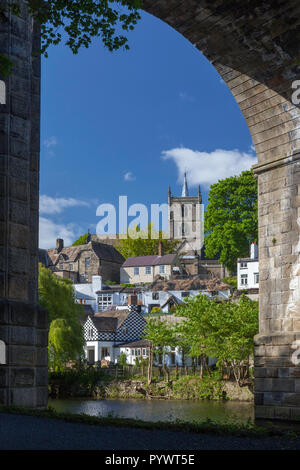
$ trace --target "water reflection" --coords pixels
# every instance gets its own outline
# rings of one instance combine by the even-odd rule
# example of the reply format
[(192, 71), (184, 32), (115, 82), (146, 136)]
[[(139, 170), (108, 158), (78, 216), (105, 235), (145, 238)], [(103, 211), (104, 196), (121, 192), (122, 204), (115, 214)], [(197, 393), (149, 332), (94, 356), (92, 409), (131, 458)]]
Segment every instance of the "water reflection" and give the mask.
[(229, 419), (239, 422), (246, 422), (249, 418), (254, 419), (254, 408), (252, 403), (244, 402), (187, 401), (167, 400), (137, 400), (133, 399), (115, 400), (68, 399), (61, 400), (57, 399), (51, 399), (48, 404), (59, 412), (82, 413), (93, 416), (101, 416), (105, 417), (111, 414), (126, 418), (131, 418), (140, 419), (146, 421), (171, 421), (177, 419), (190, 422), (195, 421), (199, 422), (204, 421), (208, 418), (214, 421), (223, 422)]

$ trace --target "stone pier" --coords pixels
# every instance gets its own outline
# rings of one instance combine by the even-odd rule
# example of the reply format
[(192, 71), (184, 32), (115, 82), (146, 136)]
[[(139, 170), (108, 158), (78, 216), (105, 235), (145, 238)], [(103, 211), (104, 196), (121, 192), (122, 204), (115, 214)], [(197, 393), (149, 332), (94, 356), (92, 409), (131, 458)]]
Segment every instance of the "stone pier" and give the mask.
[(0, 288), (0, 339), (5, 345), (5, 360), (0, 362), (0, 403), (39, 407), (46, 407), (48, 377), (47, 364), (48, 324), (47, 313), (37, 305), (38, 259), (38, 218), (39, 176), (40, 124), (40, 57), (35, 57), (31, 54), (39, 46), (39, 30), (35, 26), (25, 7), (25, 2), (20, 2), (21, 8), (20, 18), (5, 12), (6, 20), (0, 19), (0, 52), (5, 54), (12, 63), (12, 73), (4, 78), (5, 88), (5, 98), (0, 106)]

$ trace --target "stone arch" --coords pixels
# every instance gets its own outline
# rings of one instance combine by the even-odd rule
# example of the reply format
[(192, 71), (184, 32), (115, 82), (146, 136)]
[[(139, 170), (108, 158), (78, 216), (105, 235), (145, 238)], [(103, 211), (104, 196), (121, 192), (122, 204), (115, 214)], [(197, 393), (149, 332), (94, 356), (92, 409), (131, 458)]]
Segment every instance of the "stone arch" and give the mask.
[[(292, 101), (293, 84), (300, 74), (299, 60), (300, 30), (300, 5), (298, 0), (203, 0), (144, 0), (143, 9), (164, 21), (179, 32), (207, 57), (229, 87), (247, 122), (258, 156), (258, 164), (253, 168), (258, 178), (259, 205), (260, 293), (260, 334), (256, 339), (256, 363), (255, 396), (257, 417), (290, 418), (300, 416), (300, 397), (294, 377), (300, 373), (290, 359), (293, 352), (292, 344), (300, 337), (300, 315), (297, 296), (293, 298), (298, 284), (300, 258), (298, 246), (300, 228), (297, 222), (300, 210), (299, 186), (300, 180), (300, 110)], [(10, 19), (3, 24), (0, 34), (4, 51), (15, 64), (10, 79), (6, 84), (6, 103), (1, 105), (1, 163), (0, 172), (4, 190), (0, 196), (1, 252), (0, 263), (0, 296), (8, 302), (4, 308), (19, 312), (13, 316), (0, 316), (0, 321), (8, 328), (43, 328), (47, 322), (36, 309), (37, 292), (38, 204), (39, 172), (40, 90), (40, 58), (32, 55), (39, 40), (39, 30), (22, 7), (21, 17)], [(37, 336), (26, 330), (28, 336), (15, 336), (40, 351), (31, 357), (36, 376), (35, 385), (26, 392), (30, 406), (41, 406), (47, 402), (45, 351), (45, 340), (35, 343)], [(29, 361), (28, 356), (20, 355), (10, 367), (17, 367)], [(24, 404), (18, 393), (6, 393), (1, 396), (12, 396), (13, 403)], [(35, 399), (37, 388), (42, 389), (44, 398)], [(9, 384), (5, 391), (10, 391), (13, 385)]]

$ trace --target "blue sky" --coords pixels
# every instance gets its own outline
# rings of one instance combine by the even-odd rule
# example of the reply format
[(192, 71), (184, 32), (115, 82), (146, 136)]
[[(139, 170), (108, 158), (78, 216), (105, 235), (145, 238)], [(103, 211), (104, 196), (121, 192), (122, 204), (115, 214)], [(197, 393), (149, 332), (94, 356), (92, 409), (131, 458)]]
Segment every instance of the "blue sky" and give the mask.
[(142, 19), (129, 37), (130, 51), (107, 52), (99, 41), (75, 55), (63, 44), (50, 49), (48, 59), (42, 59), (42, 90), (40, 208), (40, 247), (53, 248), (56, 236), (63, 236), (67, 245), (89, 229), (94, 234), (99, 219), (96, 215), (97, 204), (110, 203), (117, 206), (119, 195), (128, 195), (128, 204), (142, 203), (148, 206), (153, 203), (166, 203), (169, 184), (173, 194), (180, 194), (183, 172), (187, 170), (190, 193), (195, 194), (200, 183), (205, 204), (210, 184), (248, 168), (256, 161), (250, 134), (245, 121), (231, 93), (207, 59), (183, 37), (160, 20), (143, 13)]

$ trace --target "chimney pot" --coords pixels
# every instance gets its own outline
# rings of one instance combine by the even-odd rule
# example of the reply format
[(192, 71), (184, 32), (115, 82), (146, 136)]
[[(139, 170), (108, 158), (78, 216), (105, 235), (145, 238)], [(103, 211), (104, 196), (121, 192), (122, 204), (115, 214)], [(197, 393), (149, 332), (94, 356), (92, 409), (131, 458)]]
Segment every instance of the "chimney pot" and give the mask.
[(60, 238), (57, 238), (56, 241), (56, 251), (57, 253), (61, 252), (64, 247), (64, 240)]

